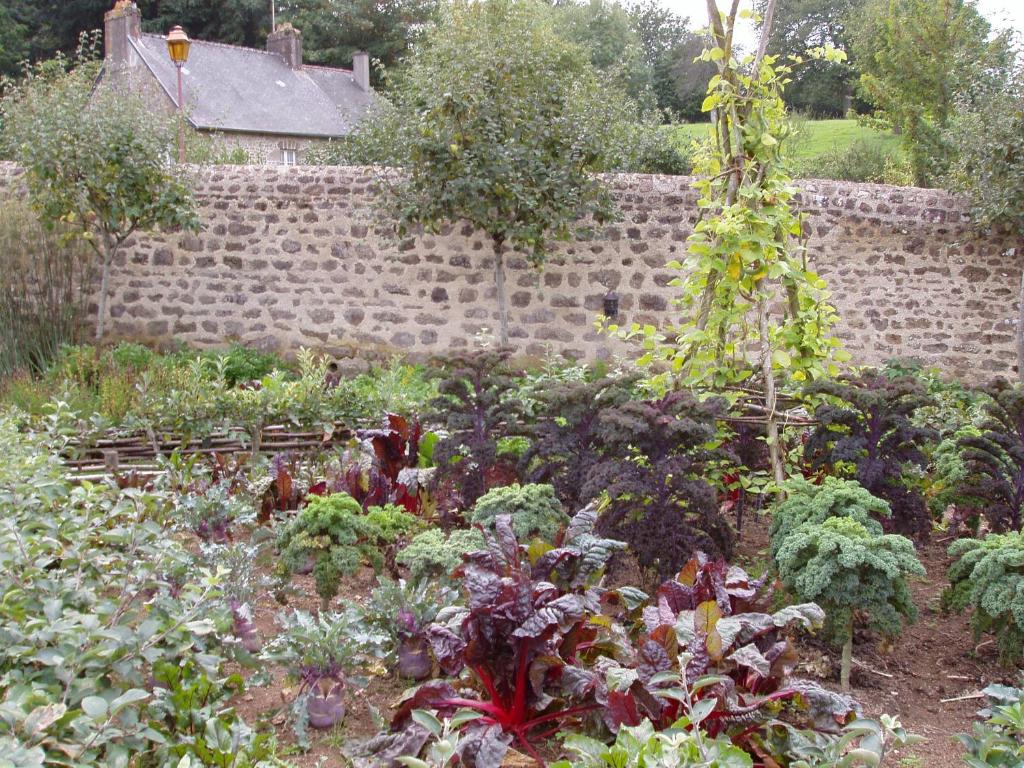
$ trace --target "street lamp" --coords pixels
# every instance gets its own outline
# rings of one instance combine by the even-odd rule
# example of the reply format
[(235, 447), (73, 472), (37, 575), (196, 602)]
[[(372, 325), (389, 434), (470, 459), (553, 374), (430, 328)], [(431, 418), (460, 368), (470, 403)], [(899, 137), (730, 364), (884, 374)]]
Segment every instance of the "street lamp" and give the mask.
[(177, 82), (178, 104), (180, 113), (178, 159), (181, 164), (185, 164), (185, 114), (183, 96), (183, 83), (182, 68), (187, 61), (191, 41), (181, 26), (174, 26), (167, 36), (166, 41), (169, 54), (177, 69)]

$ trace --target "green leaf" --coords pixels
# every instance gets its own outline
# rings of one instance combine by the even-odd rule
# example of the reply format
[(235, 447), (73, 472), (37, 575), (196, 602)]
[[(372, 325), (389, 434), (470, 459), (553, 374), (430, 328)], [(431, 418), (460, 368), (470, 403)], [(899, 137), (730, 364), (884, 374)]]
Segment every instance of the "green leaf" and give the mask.
[(108, 710), (108, 704), (106, 700), (97, 696), (87, 696), (81, 702), (81, 708), (85, 713), (95, 720), (106, 717)]

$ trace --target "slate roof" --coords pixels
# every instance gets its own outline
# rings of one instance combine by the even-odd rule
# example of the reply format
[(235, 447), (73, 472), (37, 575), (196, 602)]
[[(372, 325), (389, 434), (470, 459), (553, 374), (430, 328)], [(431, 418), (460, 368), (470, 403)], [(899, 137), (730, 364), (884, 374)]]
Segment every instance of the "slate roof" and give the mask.
[[(202, 129), (310, 137), (339, 137), (349, 134), (375, 100), (373, 93), (364, 91), (355, 83), (351, 71), (307, 65), (293, 70), (279, 54), (217, 43), (193, 41), (183, 71), (184, 99), (190, 120), (195, 127)], [(175, 104), (177, 100), (177, 77), (174, 65), (168, 55), (164, 38), (154, 34), (143, 34), (138, 38), (130, 38), (132, 46)]]

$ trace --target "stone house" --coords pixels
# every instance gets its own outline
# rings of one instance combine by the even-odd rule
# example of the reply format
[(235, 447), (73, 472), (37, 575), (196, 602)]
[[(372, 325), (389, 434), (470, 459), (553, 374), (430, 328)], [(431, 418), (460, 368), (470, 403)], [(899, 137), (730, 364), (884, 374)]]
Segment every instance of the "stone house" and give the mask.
[[(268, 36), (266, 51), (193, 39), (187, 61), (182, 68), (185, 113), (192, 128), (210, 136), (225, 149), (243, 148), (253, 162), (295, 166), (303, 161), (304, 150), (316, 144), (346, 136), (366, 116), (376, 97), (370, 85), (368, 53), (357, 52), (351, 70), (308, 65), (303, 62), (301, 32), (285, 23)], [(170, 60), (164, 36), (142, 32), (142, 14), (133, 0), (118, 0), (104, 18), (105, 61), (101, 79), (128, 80), (156, 100), (157, 106), (172, 112), (179, 109), (176, 65)]]

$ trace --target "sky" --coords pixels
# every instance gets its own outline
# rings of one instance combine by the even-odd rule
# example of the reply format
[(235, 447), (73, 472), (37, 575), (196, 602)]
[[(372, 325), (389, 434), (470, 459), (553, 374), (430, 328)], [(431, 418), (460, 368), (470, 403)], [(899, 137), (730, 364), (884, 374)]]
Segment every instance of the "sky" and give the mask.
[[(995, 30), (1010, 28), (1015, 29), (1024, 37), (1024, 0), (979, 0), (977, 4), (979, 11), (989, 19)], [(689, 17), (691, 28), (706, 26), (707, 20), (707, 7), (706, 0), (661, 0), (662, 4), (680, 15)], [(751, 49), (756, 45), (753, 26), (748, 22), (741, 22), (742, 28), (738, 30), (738, 36), (745, 48)], [(741, 0), (740, 8), (753, 8), (752, 0)], [(729, 4), (723, 0), (719, 0), (718, 6), (724, 9)]]

